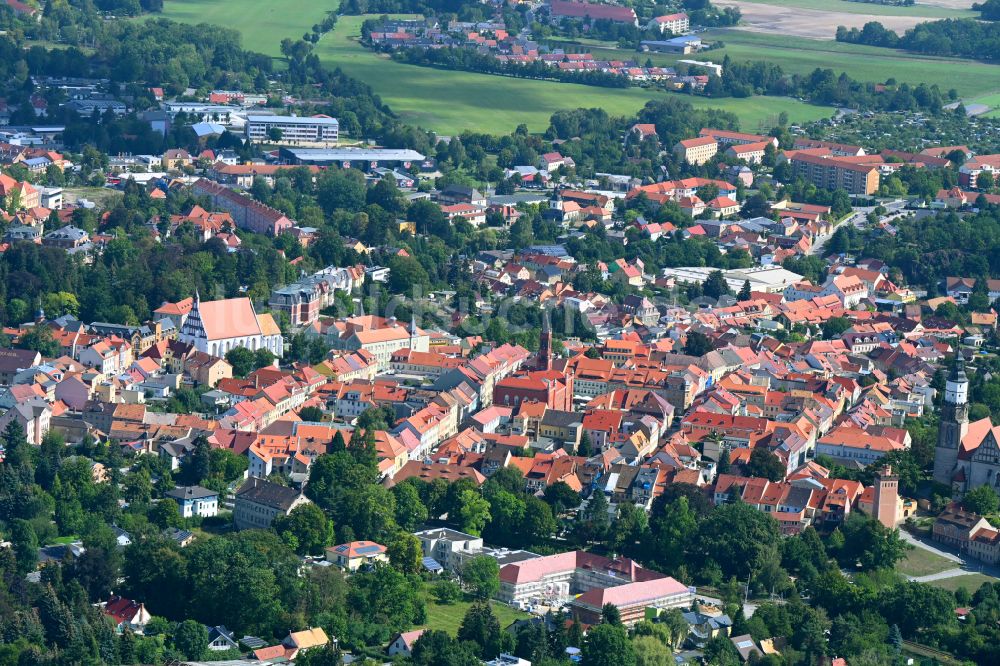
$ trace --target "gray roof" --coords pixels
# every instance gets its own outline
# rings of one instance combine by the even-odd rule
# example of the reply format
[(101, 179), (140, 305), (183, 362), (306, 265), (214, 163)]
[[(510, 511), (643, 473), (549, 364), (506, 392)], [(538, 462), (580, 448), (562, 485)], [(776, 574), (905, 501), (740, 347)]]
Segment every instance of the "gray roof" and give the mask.
[(44, 236), (45, 239), (52, 240), (81, 240), (87, 237), (88, 233), (84, 230), (70, 225), (51, 231)]
[(416, 151), (405, 149), (373, 149), (351, 148), (325, 149), (285, 148), (284, 150), (293, 155), (296, 159), (308, 162), (374, 161), (382, 161), (415, 162), (424, 160), (424, 156)]
[(575, 412), (565, 411), (561, 410), (547, 409), (544, 414), (541, 423), (545, 425), (560, 427), (571, 427), (577, 425), (582, 425), (582, 414)]
[(247, 123), (279, 123), (289, 125), (329, 125), (338, 126), (339, 122), (336, 118), (324, 117), (295, 116), (274, 115), (252, 114), (247, 116)]
[(236, 493), (237, 500), (245, 500), (286, 511), (290, 509), (295, 502), (301, 495), (297, 490), (254, 477), (250, 477), (239, 489)]
[(189, 500), (206, 498), (211, 497), (217, 497), (218, 493), (200, 486), (179, 486), (165, 493), (166, 496), (172, 498), (180, 500)]

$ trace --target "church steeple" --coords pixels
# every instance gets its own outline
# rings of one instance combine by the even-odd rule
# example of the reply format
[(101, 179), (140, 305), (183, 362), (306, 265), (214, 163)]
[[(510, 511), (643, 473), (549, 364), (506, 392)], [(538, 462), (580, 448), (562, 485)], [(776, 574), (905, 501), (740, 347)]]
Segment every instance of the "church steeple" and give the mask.
[(935, 451), (934, 478), (936, 482), (951, 486), (958, 462), (958, 455), (963, 440), (968, 430), (968, 395), (969, 381), (965, 372), (965, 361), (960, 350), (957, 350), (946, 383), (944, 399), (941, 409), (940, 425), (937, 445)]
[(537, 361), (538, 368), (542, 370), (547, 370), (551, 369), (552, 355), (552, 334), (550, 325), (548, 309), (543, 306), (542, 311), (542, 324)]

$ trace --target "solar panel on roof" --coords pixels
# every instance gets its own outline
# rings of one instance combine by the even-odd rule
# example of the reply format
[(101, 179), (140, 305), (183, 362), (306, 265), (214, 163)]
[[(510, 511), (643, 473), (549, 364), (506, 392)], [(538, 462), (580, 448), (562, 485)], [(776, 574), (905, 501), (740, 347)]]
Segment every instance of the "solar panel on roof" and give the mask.
[(443, 570), (443, 566), (434, 559), (430, 557), (422, 557), (422, 563), (423, 567), (429, 571), (435, 572)]
[(356, 551), (359, 554), (367, 554), (373, 552), (378, 552), (382, 549), (376, 545), (368, 545), (370, 546), (365, 546), (357, 548)]

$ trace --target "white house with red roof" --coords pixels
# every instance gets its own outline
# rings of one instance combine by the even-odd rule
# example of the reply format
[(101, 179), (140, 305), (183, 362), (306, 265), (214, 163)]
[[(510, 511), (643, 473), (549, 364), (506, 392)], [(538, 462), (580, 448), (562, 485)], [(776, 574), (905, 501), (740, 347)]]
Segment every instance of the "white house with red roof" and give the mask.
[(407, 657), (411, 656), (413, 646), (417, 640), (426, 631), (421, 629), (397, 634), (390, 643), (387, 650), (388, 657), (400, 656)]
[(647, 28), (658, 30), (663, 33), (668, 31), (675, 35), (682, 35), (687, 34), (690, 30), (690, 19), (686, 13), (682, 12), (655, 17), (649, 23)]
[(120, 633), (127, 629), (134, 633), (142, 634), (145, 626), (153, 617), (142, 603), (117, 595), (112, 595), (100, 610), (114, 621), (116, 630)]

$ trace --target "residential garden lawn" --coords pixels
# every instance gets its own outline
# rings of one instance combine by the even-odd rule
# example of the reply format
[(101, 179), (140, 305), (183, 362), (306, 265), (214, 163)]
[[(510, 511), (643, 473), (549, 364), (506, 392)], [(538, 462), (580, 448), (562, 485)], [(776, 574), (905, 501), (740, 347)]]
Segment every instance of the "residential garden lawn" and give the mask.
[(953, 592), (961, 587), (965, 587), (969, 592), (974, 594), (983, 583), (999, 583), (1000, 579), (995, 578), (987, 575), (977, 573), (958, 576), (939, 580), (931, 582), (931, 585)]
[[(508, 133), (524, 122), (531, 131), (540, 132), (547, 128), (551, 114), (562, 109), (600, 107), (612, 115), (632, 115), (650, 100), (678, 94), (637, 88), (617, 89), (436, 69), (395, 62), (360, 45), (357, 40), (364, 17), (342, 16), (334, 31), (321, 39), (316, 51), (321, 59), (366, 83), (405, 121), (444, 134), (456, 134), (466, 129), (494, 133)], [(711, 99), (689, 96), (688, 100), (695, 106), (718, 108), (737, 113), (745, 130), (757, 130), (761, 125), (772, 126), (782, 111), (787, 112), (792, 122), (804, 122), (830, 116), (832, 108), (811, 105), (789, 98), (757, 97), (742, 99)]]
[(923, 576), (936, 573), (957, 567), (957, 563), (927, 550), (920, 548), (915, 548), (907, 552), (906, 558), (899, 562), (896, 568), (902, 574), (910, 576)]
[[(447, 605), (438, 604), (430, 594), (428, 587), (426, 599), (427, 622), (416, 629), (426, 629), (443, 630), (455, 636), (467, 611), (472, 604), (471, 600), (463, 600)], [(515, 609), (505, 604), (491, 601), (492, 608), (499, 621), (500, 627), (505, 628), (516, 620), (530, 618), (529, 614)]]
[(45, 545), (66, 545), (70, 544), (79, 540), (79, 536), (72, 535), (70, 536), (65, 536), (54, 539), (50, 543)]
[(305, 2), (301, 0), (165, 0), (162, 14), (152, 16), (160, 16), (180, 22), (195, 24), (204, 23), (214, 24), (237, 30), (243, 35), (243, 48), (273, 56), (280, 56), (280, 43), (283, 38), (299, 39), (316, 24), (321, 22), (327, 12), (337, 9), (337, 2)]
[(969, 8), (951, 8), (928, 4), (918, 1), (914, 6), (899, 6), (860, 2), (853, 2), (849, 0), (743, 0), (747, 2), (785, 7), (881, 16), (912, 16), (932, 18), (961, 18), (965, 17), (978, 18), (980, 13), (973, 11)]
[(67, 203), (74, 203), (80, 198), (86, 199), (95, 203), (99, 209), (109, 208), (114, 200), (123, 197), (123, 192), (108, 188), (100, 187), (71, 187), (64, 189), (64, 201)]

